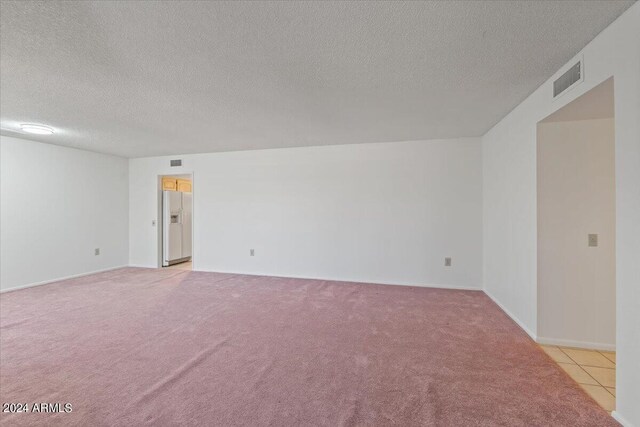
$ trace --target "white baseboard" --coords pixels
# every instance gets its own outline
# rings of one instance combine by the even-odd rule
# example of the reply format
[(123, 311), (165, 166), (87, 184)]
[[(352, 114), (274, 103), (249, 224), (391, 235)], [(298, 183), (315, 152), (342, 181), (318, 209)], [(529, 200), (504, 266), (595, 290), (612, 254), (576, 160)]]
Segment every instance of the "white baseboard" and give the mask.
[[(478, 291), (482, 291), (481, 287), (460, 286), (441, 284), (427, 284), (405, 283), (392, 283), (377, 281), (360, 281), (337, 278), (315, 277), (294, 276), (286, 275), (276, 275), (265, 273), (251, 273), (232, 271), (210, 270), (203, 270), (199, 269), (193, 271), (216, 272), (214, 273), (235, 274), (257, 276), (279, 277), (286, 278), (308, 280), (320, 280), (335, 281), (351, 283), (375, 284), (397, 286), (407, 286), (431, 288), (457, 290)], [(0, 291), (3, 293), (31, 287), (38, 286), (60, 281), (118, 269), (126, 267), (145, 268), (155, 269), (160, 268), (155, 266), (130, 264), (104, 269), (44, 281), (10, 288)]]
[(582, 341), (558, 339), (553, 338), (539, 337), (535, 334), (522, 322), (500, 302), (495, 297), (485, 290), (484, 293), (490, 298), (516, 323), (538, 344), (552, 345), (569, 347), (581, 348), (608, 351), (615, 351), (616, 347), (615, 344), (598, 343)]
[(621, 424), (622, 424), (623, 427), (634, 427), (633, 424), (632, 424), (621, 415), (620, 414), (620, 413), (614, 410), (611, 414), (613, 418)]
[(15, 291), (22, 289), (44, 285), (57, 282), (64, 280), (71, 279), (104, 272), (115, 270), (122, 268), (128, 267), (128, 265), (122, 265), (120, 266), (112, 267), (73, 275), (47, 280), (9, 288), (0, 290), (0, 293), (3, 293)]
[(608, 351), (615, 351), (616, 347), (615, 344), (610, 344), (600, 343), (581, 341), (561, 339), (541, 337), (538, 337), (536, 341), (540, 344), (561, 346), (566, 347), (571, 347), (588, 349)]
[(522, 329), (535, 341), (537, 341), (537, 337), (535, 333), (534, 333), (518, 318), (510, 311), (490, 293), (484, 288), (484, 293), (506, 314)]
[[(430, 288), (457, 290), (482, 291), (481, 287), (462, 286), (441, 284), (401, 283), (392, 283), (379, 281), (347, 279), (331, 277), (314, 277), (302, 276), (284, 275), (269, 273), (250, 272), (252, 273), (234, 271), (210, 270), (194, 268), (194, 271), (210, 272), (228, 274), (234, 274), (254, 276), (258, 276), (277, 277), (293, 279), (310, 280), (335, 281), (349, 283), (371, 284), (397, 286), (406, 286)], [(195, 264), (194, 267), (198, 267)]]

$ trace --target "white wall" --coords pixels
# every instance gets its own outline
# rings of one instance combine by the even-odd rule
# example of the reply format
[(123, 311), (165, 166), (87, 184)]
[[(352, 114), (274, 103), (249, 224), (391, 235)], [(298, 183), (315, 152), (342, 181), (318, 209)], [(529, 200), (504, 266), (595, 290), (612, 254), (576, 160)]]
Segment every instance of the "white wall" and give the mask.
[[(538, 342), (588, 348), (615, 350), (615, 181), (614, 118), (605, 119), (539, 123), (537, 133), (537, 164), (538, 300)], [(591, 232), (598, 234), (598, 247), (588, 247), (588, 236)]]
[[(222, 153), (135, 159), (130, 159), (130, 262), (134, 265), (156, 267), (158, 259), (158, 232), (150, 225), (157, 216), (157, 175), (194, 172), (194, 269), (205, 270), (402, 284), (481, 288), (482, 243), (482, 179), (481, 148), (479, 139), (448, 140), (333, 146)], [(169, 168), (169, 158), (183, 158), (183, 168)], [(453, 267), (445, 267), (443, 259), (452, 256)], [(255, 249), (255, 257), (248, 256), (251, 248)]]
[[(0, 289), (5, 290), (90, 272), (126, 265), (128, 261), (128, 161), (123, 158), (3, 136), (0, 139), (0, 210)], [(101, 248), (100, 256), (94, 255), (94, 248)]]
[(536, 211), (536, 123), (551, 113), (610, 77), (615, 77), (616, 191), (616, 283), (617, 403), (616, 416), (630, 425), (640, 425), (640, 363), (640, 286), (640, 172), (640, 31), (640, 3), (636, 3), (583, 49), (584, 65), (584, 81), (558, 99), (552, 101), (552, 77), (502, 120), (483, 137), (484, 251), (484, 284), (486, 292), (491, 295), (535, 336), (537, 332), (536, 263), (537, 252)]

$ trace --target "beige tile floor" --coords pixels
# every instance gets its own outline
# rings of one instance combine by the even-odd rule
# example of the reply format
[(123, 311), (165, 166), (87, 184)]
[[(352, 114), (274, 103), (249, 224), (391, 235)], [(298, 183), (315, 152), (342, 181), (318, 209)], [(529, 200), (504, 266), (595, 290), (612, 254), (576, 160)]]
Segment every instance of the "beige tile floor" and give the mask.
[(172, 269), (181, 270), (186, 270), (191, 271), (192, 269), (192, 262), (190, 261), (186, 262), (182, 262), (184, 263), (175, 264), (164, 268)]
[(609, 412), (615, 410), (615, 369), (616, 357), (615, 352), (601, 351), (544, 345), (541, 345), (542, 349), (603, 408)]

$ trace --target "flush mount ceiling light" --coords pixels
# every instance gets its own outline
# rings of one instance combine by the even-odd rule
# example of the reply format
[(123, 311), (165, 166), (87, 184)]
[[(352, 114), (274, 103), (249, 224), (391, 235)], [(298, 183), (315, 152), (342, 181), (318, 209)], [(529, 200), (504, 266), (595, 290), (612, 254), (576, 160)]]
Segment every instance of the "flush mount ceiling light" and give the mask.
[(50, 127), (44, 125), (34, 124), (21, 124), (20, 127), (22, 131), (27, 133), (41, 135), (50, 135), (54, 133), (54, 130)]

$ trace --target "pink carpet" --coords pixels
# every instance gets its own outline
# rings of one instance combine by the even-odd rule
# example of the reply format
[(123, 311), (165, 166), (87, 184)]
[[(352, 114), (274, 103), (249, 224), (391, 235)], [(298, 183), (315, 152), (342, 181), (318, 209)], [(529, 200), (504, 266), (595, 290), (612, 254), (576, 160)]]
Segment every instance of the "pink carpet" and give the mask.
[(483, 293), (477, 292), (181, 271), (127, 268), (0, 295), (0, 401), (10, 402), (72, 403), (72, 413), (1, 414), (3, 425), (76, 425), (89, 426), (186, 425), (261, 426), (336, 425), (511, 426), (605, 426), (618, 424), (592, 400)]

